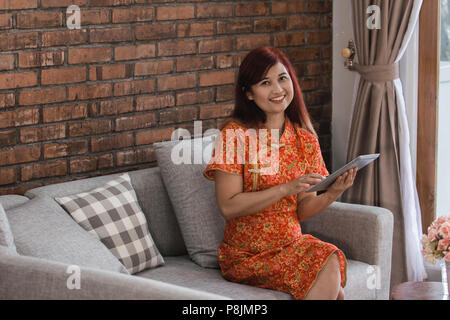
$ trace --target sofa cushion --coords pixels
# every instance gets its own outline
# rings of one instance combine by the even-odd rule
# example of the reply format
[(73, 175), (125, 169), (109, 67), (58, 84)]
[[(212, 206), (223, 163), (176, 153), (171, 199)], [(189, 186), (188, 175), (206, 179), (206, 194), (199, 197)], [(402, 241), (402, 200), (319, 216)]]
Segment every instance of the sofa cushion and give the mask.
[(16, 251), (13, 235), (11, 231), (10, 225), (4, 209), (2, 205), (0, 203), (0, 245), (7, 247), (15, 251)]
[[(172, 284), (217, 294), (239, 300), (263, 300), (268, 299), (285, 300), (289, 300), (293, 299), (291, 295), (284, 292), (244, 285), (231, 282), (224, 279), (219, 270), (203, 268), (191, 262), (188, 256), (181, 256), (177, 257), (167, 257), (165, 260), (165, 266), (161, 268), (146, 270), (135, 275), (137, 276), (162, 281)], [(348, 267), (347, 265), (348, 277), (346, 286), (344, 289), (346, 299), (351, 300), (371, 300), (375, 299), (376, 290), (370, 288), (367, 284), (369, 265), (364, 263), (352, 260), (348, 260)]]
[(131, 274), (164, 264), (164, 260), (158, 250), (149, 232), (146, 219), (138, 203), (137, 197), (132, 185), (128, 174), (124, 174), (119, 177), (108, 182), (105, 186), (94, 189), (90, 191), (64, 197), (56, 197), (55, 200), (62, 205), (83, 228), (95, 236), (118, 258)]
[[(162, 177), (175, 212), (189, 255), (193, 261), (203, 267), (218, 268), (217, 251), (223, 237), (225, 225), (225, 220), (221, 214), (216, 202), (214, 183), (204, 178), (202, 173), (211, 157), (214, 140), (212, 135), (206, 137), (179, 141), (171, 141), (154, 144), (155, 152)], [(180, 156), (184, 158), (184, 163), (179, 161)]]
[(128, 274), (127, 270), (120, 262), (100, 241), (80, 227), (64, 210), (54, 199), (45, 196), (41, 196), (30, 200), (22, 205), (6, 211), (14, 238), (16, 247), (19, 254), (71, 264), (124, 273)]
[(4, 210), (8, 210), (23, 204), (30, 200), (29, 199), (29, 198), (19, 195), (12, 194), (10, 195), (6, 195), (0, 196), (0, 204), (3, 206)]
[[(128, 172), (132, 185), (135, 190), (141, 208), (146, 216), (150, 232), (155, 243), (160, 252), (164, 256), (174, 256), (187, 254), (186, 248), (168, 195), (161, 177), (159, 166), (154, 168), (141, 169)], [(61, 197), (77, 193), (85, 192), (102, 186), (109, 181), (116, 178), (122, 174), (112, 174), (108, 175), (82, 179), (67, 182), (44, 186), (28, 190), (25, 194), (28, 198), (33, 198), (38, 196)]]

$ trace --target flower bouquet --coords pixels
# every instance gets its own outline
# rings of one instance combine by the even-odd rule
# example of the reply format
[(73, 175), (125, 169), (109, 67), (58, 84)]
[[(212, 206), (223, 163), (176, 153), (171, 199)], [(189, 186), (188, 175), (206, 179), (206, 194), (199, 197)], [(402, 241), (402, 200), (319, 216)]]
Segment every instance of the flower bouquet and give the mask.
[(427, 262), (434, 264), (436, 259), (441, 259), (445, 258), (445, 261), (450, 261), (450, 216), (442, 216), (435, 220), (428, 228), (428, 234), (422, 236), (422, 242), (423, 248), (422, 252)]

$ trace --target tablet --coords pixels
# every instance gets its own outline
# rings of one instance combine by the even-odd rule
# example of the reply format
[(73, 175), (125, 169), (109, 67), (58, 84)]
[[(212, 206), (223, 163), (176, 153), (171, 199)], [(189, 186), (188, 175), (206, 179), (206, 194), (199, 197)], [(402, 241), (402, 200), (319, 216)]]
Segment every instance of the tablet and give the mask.
[(370, 154), (368, 155), (363, 155), (359, 156), (327, 177), (319, 183), (315, 185), (305, 192), (313, 192), (326, 190), (330, 185), (334, 183), (337, 178), (344, 173), (349, 170), (356, 167), (359, 170), (364, 167), (378, 158), (380, 154)]

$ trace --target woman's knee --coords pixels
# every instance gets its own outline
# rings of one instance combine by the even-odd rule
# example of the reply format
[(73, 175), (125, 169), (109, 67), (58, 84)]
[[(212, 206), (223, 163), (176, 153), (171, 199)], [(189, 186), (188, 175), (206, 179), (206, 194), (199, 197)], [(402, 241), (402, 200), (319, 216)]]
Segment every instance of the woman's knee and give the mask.
[(336, 282), (340, 283), (340, 266), (339, 257), (337, 253), (333, 253), (328, 259), (326, 264), (323, 269), (323, 270), (326, 274), (329, 281), (335, 280)]

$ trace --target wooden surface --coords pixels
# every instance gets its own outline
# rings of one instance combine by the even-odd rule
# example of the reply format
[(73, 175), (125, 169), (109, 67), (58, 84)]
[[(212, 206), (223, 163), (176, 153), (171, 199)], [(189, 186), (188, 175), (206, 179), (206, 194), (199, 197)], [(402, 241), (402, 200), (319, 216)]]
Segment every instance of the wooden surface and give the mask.
[(449, 300), (449, 296), (445, 293), (444, 288), (444, 284), (441, 282), (406, 282), (398, 285), (392, 290), (391, 299), (394, 300)]
[(419, 48), (418, 91), (418, 116), (417, 149), (417, 188), (422, 215), (422, 227), (424, 234), (435, 217), (436, 174), (437, 150), (437, 116), (438, 100), (439, 78), (439, 26), (440, 16), (439, 0), (428, 0), (423, 2), (420, 15), (419, 28)]

